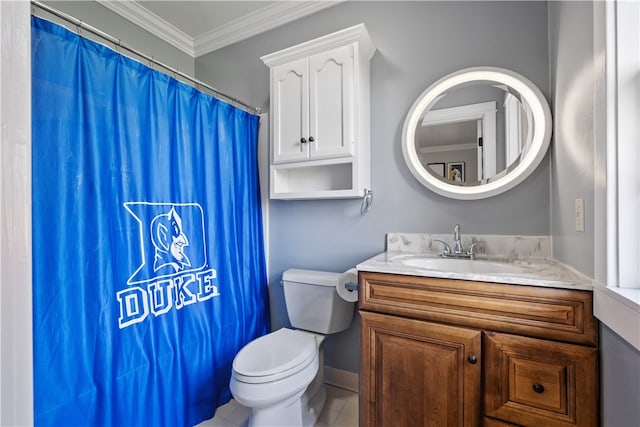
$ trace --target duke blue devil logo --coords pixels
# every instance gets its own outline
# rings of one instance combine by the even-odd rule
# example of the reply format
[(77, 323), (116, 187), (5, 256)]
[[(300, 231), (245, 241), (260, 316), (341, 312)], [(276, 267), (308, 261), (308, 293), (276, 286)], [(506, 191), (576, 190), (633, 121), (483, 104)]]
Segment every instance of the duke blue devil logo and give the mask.
[(119, 325), (121, 329), (143, 321), (151, 314), (157, 316), (167, 313), (172, 309), (179, 310), (185, 306), (204, 301), (219, 295), (215, 282), (216, 270), (208, 268), (206, 249), (204, 219), (204, 215), (201, 205), (193, 203), (185, 204), (137, 202), (126, 202), (123, 206), (139, 224), (140, 247), (139, 266), (127, 281), (127, 288), (116, 293), (120, 311)]
[(155, 249), (154, 272), (167, 268), (171, 269), (175, 272), (181, 271), (186, 267), (192, 266), (184, 252), (186, 246), (188, 246), (188, 240), (182, 229), (182, 220), (173, 206), (167, 214), (161, 214), (155, 217), (151, 223), (151, 238)]

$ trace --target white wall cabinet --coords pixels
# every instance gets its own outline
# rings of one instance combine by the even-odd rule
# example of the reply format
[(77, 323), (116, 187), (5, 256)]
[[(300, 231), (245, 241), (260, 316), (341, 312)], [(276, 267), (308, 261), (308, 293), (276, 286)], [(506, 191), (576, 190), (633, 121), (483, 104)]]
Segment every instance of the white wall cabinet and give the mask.
[(345, 46), (300, 60), (274, 67), (273, 72), (272, 106), (278, 117), (274, 124), (273, 163), (280, 163), (346, 156), (353, 155), (354, 134), (353, 125), (353, 52), (353, 46)]
[(271, 89), (270, 97), (271, 125), (271, 136), (270, 197), (276, 199), (295, 199), (363, 197), (366, 189), (370, 189), (370, 177), (369, 62), (375, 50), (365, 26), (361, 24), (260, 58), (270, 67)]

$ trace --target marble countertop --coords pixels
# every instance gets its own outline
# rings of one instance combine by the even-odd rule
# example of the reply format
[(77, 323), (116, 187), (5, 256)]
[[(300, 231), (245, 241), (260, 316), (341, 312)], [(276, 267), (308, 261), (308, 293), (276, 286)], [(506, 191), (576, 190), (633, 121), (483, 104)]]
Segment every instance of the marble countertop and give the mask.
[[(507, 262), (512, 267), (511, 271), (495, 273), (491, 272), (456, 272), (411, 266), (403, 263), (407, 256), (406, 252), (388, 251), (371, 258), (357, 265), (357, 271), (363, 271), (429, 277), (456, 279), (522, 285), (529, 285), (570, 289), (587, 290), (592, 290), (592, 280), (567, 266), (556, 261), (548, 259), (512, 260), (510, 261), (487, 259), (492, 262)], [(419, 256), (430, 257), (438, 257), (438, 254), (425, 254)], [(483, 262), (482, 258), (476, 261)]]
[[(432, 243), (432, 238), (438, 238), (442, 236), (430, 235), (414, 235), (393, 233), (387, 236), (387, 251), (377, 255), (357, 265), (357, 271), (363, 271), (429, 277), (456, 279), (522, 285), (528, 285), (583, 290), (593, 290), (592, 279), (580, 273), (568, 266), (552, 259), (544, 248), (546, 243), (537, 238), (529, 242), (521, 236), (513, 237), (510, 242), (504, 239), (501, 248), (507, 248), (506, 253), (502, 250), (498, 253), (492, 250), (483, 250), (472, 263), (479, 262), (481, 266), (483, 262), (498, 263), (498, 267), (505, 266), (504, 271), (497, 272), (489, 271), (467, 271), (463, 268), (456, 271), (441, 269), (427, 268), (411, 265), (406, 260), (424, 258), (443, 259)], [(493, 241), (494, 236), (475, 236), (469, 241)], [(516, 249), (520, 245), (528, 248), (524, 253)], [(534, 255), (530, 248), (537, 248)]]

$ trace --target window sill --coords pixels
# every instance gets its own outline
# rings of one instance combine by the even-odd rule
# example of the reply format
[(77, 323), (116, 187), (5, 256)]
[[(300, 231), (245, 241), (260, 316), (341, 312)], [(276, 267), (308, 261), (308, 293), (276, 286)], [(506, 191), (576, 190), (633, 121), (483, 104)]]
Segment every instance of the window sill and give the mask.
[(598, 283), (594, 282), (593, 286), (594, 296), (594, 314), (599, 320), (638, 350), (640, 350), (640, 288), (630, 288), (608, 287)]

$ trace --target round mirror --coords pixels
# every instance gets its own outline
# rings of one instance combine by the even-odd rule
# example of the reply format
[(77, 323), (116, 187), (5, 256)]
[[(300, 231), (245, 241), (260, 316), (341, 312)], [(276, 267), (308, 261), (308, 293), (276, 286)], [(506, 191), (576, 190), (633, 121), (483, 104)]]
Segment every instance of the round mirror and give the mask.
[(421, 183), (437, 193), (451, 198), (471, 200), (489, 197), (502, 193), (523, 181), (541, 162), (549, 146), (552, 126), (549, 106), (541, 91), (530, 81), (517, 73), (504, 69), (492, 67), (475, 67), (462, 70), (443, 77), (432, 85), (417, 98), (406, 117), (403, 130), (403, 152), (405, 160), (412, 173)]

